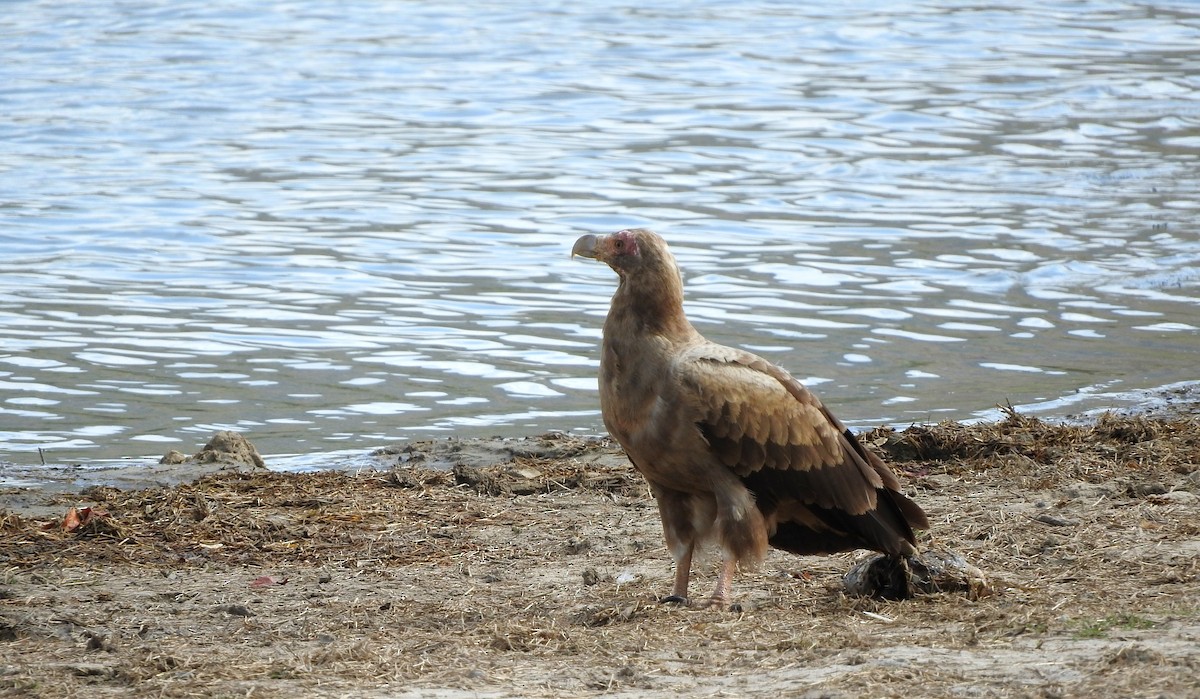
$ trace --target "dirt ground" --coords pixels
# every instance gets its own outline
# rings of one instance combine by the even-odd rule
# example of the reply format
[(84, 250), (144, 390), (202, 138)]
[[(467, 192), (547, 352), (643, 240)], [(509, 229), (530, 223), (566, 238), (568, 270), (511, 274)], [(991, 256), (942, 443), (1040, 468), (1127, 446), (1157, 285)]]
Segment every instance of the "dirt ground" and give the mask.
[[(1003, 423), (969, 426), (952, 423), (870, 432), (863, 438), (886, 455), (934, 524), (921, 545), (957, 551), (989, 576), (987, 590), (926, 594), (901, 602), (846, 596), (840, 578), (863, 553), (803, 558), (774, 552), (759, 569), (741, 572), (733, 588), (743, 611), (692, 610), (657, 602), (669, 589), (672, 570), (651, 496), (616, 448), (602, 440), (550, 435), (515, 440), (422, 442), (376, 453), (372, 470), (299, 474), (217, 468), (193, 481), (184, 463), (169, 484), (145, 489), (98, 487), (66, 493), (8, 487), (0, 511), (0, 695), (19, 697), (235, 696), (240, 697), (698, 697), (775, 695), (801, 697), (1200, 697), (1200, 422), (1196, 415), (1104, 417), (1089, 426), (1060, 426), (1012, 414)], [(716, 560), (708, 559), (697, 569), (697, 591), (712, 585)]]

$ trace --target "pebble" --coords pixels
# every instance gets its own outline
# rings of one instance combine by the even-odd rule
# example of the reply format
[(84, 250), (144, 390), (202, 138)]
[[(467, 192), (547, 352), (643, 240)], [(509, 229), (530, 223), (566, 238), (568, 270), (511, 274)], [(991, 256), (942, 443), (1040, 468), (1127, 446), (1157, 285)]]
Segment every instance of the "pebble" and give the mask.
[(1153, 482), (1135, 483), (1131, 488), (1133, 494), (1140, 497), (1163, 495), (1168, 492), (1167, 488), (1160, 483)]
[(226, 604), (218, 607), (216, 611), (224, 612), (230, 615), (234, 616), (247, 617), (255, 615), (249, 608), (249, 607), (243, 604)]
[(1076, 526), (1076, 522), (1045, 513), (1042, 513), (1033, 518), (1036, 521), (1052, 526), (1060, 527), (1071, 526)]

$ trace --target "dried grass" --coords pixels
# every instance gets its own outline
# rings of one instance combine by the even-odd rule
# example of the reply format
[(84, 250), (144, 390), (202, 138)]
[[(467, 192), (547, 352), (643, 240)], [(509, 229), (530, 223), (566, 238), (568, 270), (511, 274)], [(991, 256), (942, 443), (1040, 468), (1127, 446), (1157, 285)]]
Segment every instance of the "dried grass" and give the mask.
[[(597, 465), (595, 454), (612, 448), (580, 439), (518, 453), (491, 468), (430, 469), (409, 450), (391, 470), (357, 473), (225, 473), (176, 487), (129, 491), (91, 488), (83, 498), (104, 515), (92, 529), (64, 531), (59, 522), (0, 512), (0, 690), (12, 696), (288, 696), (395, 696), (437, 689), (442, 695), (587, 696), (603, 693), (632, 696), (784, 694), (834, 696), (1196, 696), (1200, 671), (1200, 427), (1194, 419), (1105, 418), (1092, 425), (1056, 426), (1011, 413), (1000, 424), (964, 426), (953, 423), (871, 433), (865, 438), (888, 453), (934, 524), (922, 544), (955, 550), (989, 574), (993, 595), (933, 594), (902, 602), (847, 597), (839, 582), (856, 555), (799, 558), (774, 552), (761, 568), (740, 574), (735, 590), (747, 612), (692, 611), (656, 603), (671, 579), (654, 505), (639, 477), (627, 466)], [(288, 582), (256, 590), (249, 583), (264, 574)], [(697, 568), (697, 586), (712, 584), (711, 560)]]

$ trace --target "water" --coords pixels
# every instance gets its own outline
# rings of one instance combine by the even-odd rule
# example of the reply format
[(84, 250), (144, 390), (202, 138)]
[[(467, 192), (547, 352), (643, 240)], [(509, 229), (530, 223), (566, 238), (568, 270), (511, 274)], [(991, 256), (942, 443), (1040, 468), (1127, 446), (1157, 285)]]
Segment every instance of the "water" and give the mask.
[(600, 327), (616, 277), (602, 265), (567, 258), (577, 235), (648, 224), (670, 239), (685, 270), (691, 318), (711, 338), (760, 352), (806, 380), (852, 426), (978, 417), (1005, 401), (1051, 417), (1113, 404), (1129, 393), (1195, 379), (1200, 319), (1200, 6), (1192, 2), (918, 3), (852, 2), (820, 9), (790, 2), (517, 3), (101, 2), (10, 2), (0, 24), (0, 460), (76, 462), (194, 450), (217, 428), (243, 430), (261, 450), (300, 465), (394, 441), (443, 435), (525, 435), (552, 429), (600, 432), (595, 376)]

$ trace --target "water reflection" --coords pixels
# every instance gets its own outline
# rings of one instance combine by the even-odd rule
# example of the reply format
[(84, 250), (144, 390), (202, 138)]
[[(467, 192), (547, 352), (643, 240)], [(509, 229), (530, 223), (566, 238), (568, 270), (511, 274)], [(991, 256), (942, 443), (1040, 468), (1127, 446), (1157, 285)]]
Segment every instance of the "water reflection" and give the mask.
[(991, 8), (936, 2), (910, 8), (869, 1), (819, 9), (765, 2), (559, 6), (533, 11), (507, 5), (414, 2), (329, 9), (316, 1), (256, 6), (220, 1), (200, 4), (25, 4), (0, 18), (11, 45), (0, 73), (9, 119), (0, 123), (0, 446), (4, 458), (28, 461), (47, 448), (64, 461), (190, 449), (215, 429), (242, 429), (267, 453), (322, 452), (436, 433), (524, 433), (548, 429), (600, 430), (595, 380), (600, 325), (615, 281), (610, 271), (566, 258), (576, 234), (651, 223), (670, 239), (686, 271), (689, 314), (706, 335), (765, 354), (807, 380), (853, 425), (969, 417), (1005, 400), (1060, 414), (1113, 400), (1109, 394), (1192, 379), (1200, 316), (1200, 244), (1193, 232), (1200, 168), (1199, 14), (1188, 3), (1083, 2), (1061, 9), (1026, 2)]

